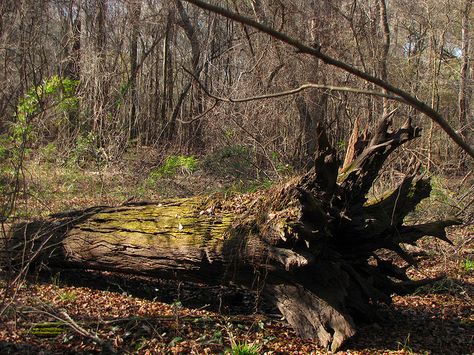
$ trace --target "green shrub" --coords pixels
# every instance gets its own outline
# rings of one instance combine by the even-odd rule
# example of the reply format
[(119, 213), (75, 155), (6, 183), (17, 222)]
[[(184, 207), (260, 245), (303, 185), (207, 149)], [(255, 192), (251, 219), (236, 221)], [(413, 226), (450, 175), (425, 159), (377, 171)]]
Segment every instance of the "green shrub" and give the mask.
[(52, 143), (48, 143), (47, 145), (39, 149), (39, 153), (42, 160), (46, 162), (52, 163), (56, 161), (58, 154), (58, 149), (56, 144)]
[(45, 101), (49, 101), (53, 104), (51, 106), (63, 113), (67, 113), (78, 108), (79, 99), (74, 95), (79, 81), (68, 78), (63, 78), (55, 75), (44, 81), (43, 84), (33, 87), (26, 93), (24, 97), (19, 100), (16, 113), (16, 127), (13, 132), (23, 134), (31, 132), (30, 119), (43, 111)]
[(464, 262), (464, 269), (466, 273), (470, 273), (474, 271), (474, 260), (472, 260), (469, 258), (467, 258)]
[[(6, 122), (5, 127), (7, 128), (6, 132), (0, 135), (0, 220), (8, 219), (15, 209), (16, 198), (20, 190), (25, 189), (25, 186), (20, 183), (23, 179), (19, 178), (22, 173), (22, 169), (23, 163), (29, 154), (31, 143), (39, 128), (35, 126), (35, 120), (44, 117), (39, 115), (47, 110), (62, 110), (62, 112), (77, 108), (78, 100), (75, 96), (75, 92), (78, 82), (67, 78), (62, 78), (58, 76), (52, 76), (41, 84), (30, 88), (17, 102), (15, 113), (11, 118), (10, 122)], [(55, 153), (50, 149), (47, 154), (50, 157)], [(53, 148), (51, 145), (48, 149)]]
[(174, 155), (170, 155), (165, 161), (162, 166), (151, 171), (149, 175), (149, 181), (154, 182), (162, 178), (173, 177), (176, 173), (185, 174), (190, 174), (194, 172), (197, 168), (198, 164), (198, 160), (195, 156)]
[(230, 353), (233, 355), (258, 355), (260, 352), (260, 345), (256, 344), (251, 343), (251, 344), (245, 342), (243, 343), (239, 343), (241, 342), (235, 343), (235, 341), (232, 345)]
[(69, 291), (66, 291), (59, 294), (59, 296), (60, 300), (66, 302), (72, 302), (76, 300), (77, 298), (77, 294), (73, 291), (67, 292)]
[[(15, 114), (8, 133), (9, 149), (12, 157), (17, 159), (25, 154), (26, 143), (32, 139), (34, 134), (34, 130), (33, 119), (45, 110), (45, 107), (51, 107), (52, 110), (58, 110), (65, 114), (78, 108), (79, 99), (74, 95), (79, 81), (61, 77), (54, 75), (39, 85), (30, 88), (24, 96), (18, 101)], [(5, 145), (0, 143), (0, 147)]]
[(70, 154), (69, 159), (69, 164), (72, 165), (76, 164), (79, 165), (83, 164), (83, 163), (92, 159), (97, 156), (96, 139), (94, 133), (90, 132), (85, 135), (79, 135), (76, 140), (74, 148)]

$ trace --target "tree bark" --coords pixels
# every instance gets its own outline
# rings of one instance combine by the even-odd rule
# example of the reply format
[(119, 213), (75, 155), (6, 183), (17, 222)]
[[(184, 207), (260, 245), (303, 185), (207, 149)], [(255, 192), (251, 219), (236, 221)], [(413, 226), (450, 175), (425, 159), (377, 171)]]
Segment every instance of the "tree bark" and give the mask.
[(173, 25), (175, 18), (174, 9), (169, 9), (168, 13), (164, 39), (163, 44), (163, 51), (162, 55), (163, 57), (162, 76), (163, 80), (162, 87), (161, 112), (161, 119), (167, 133), (167, 139), (171, 140), (175, 131), (170, 131), (168, 118), (169, 112), (169, 108), (172, 107), (174, 85), (173, 87), (173, 55), (171, 47), (171, 43), (174, 29)]
[[(385, 0), (378, 0), (377, 6), (378, 6), (380, 21), (380, 26), (382, 31), (383, 37), (383, 41), (379, 65), (380, 65), (380, 78), (384, 81), (388, 82), (388, 58), (390, 47), (391, 39), (390, 34), (390, 30), (388, 22), (387, 5)], [(387, 98), (383, 98), (383, 115), (387, 115), (390, 110), (389, 106), (389, 102)], [(385, 89), (382, 90), (386, 94), (389, 92)]]
[[(199, 77), (202, 67), (200, 64), (201, 56), (201, 44), (198, 31), (198, 26), (190, 20), (191, 19), (180, 0), (176, 0), (175, 3), (180, 18), (178, 24), (184, 31), (190, 43), (192, 56), (191, 59), (191, 65), (192, 71), (195, 77)], [(202, 134), (202, 122), (199, 120), (192, 120), (184, 126), (186, 147), (190, 150), (197, 148), (202, 148), (203, 139)], [(191, 117), (197, 117), (203, 113), (203, 93), (200, 87), (191, 85), (190, 89), (193, 94), (193, 98), (190, 110)], [(174, 128), (176, 125), (176, 117), (175, 113), (180, 108), (176, 106), (170, 122), (170, 127)], [(183, 99), (189, 90), (186, 85), (182, 93)], [(181, 106), (181, 101), (177, 103)]]
[(16, 227), (14, 235), (7, 249), (17, 263), (33, 262), (55, 266), (116, 271), (215, 284), (236, 283), (245, 287), (259, 290), (269, 301), (273, 302), (301, 337), (317, 339), (322, 346), (336, 350), (356, 332), (356, 321), (370, 319), (375, 315), (375, 305), (379, 302), (390, 303), (392, 293), (407, 293), (431, 280), (410, 281), (403, 269), (379, 255), (377, 251), (382, 248), (393, 250), (411, 266), (417, 262), (400, 244), (413, 244), (426, 234), (447, 241), (445, 227), (459, 223), (456, 219), (415, 225), (404, 225), (404, 219), (430, 191), (430, 182), (413, 174), (406, 177), (398, 188), (378, 199), (368, 200), (367, 194), (388, 155), (400, 145), (419, 136), (420, 130), (409, 121), (397, 130), (391, 131), (389, 117), (383, 117), (372, 137), (360, 141), (351, 163), (340, 171), (334, 148), (330, 146), (324, 130), (317, 128), (318, 152), (313, 166), (307, 173), (267, 190), (245, 195), (236, 195), (226, 198), (218, 195), (169, 200), (158, 203), (142, 203), (113, 207), (94, 207), (86, 210), (56, 214), (47, 219)]
[[(469, 71), (470, 63), (472, 59), (469, 57), (470, 53), (469, 46), (470, 48), (470, 16), (473, 0), (465, 0), (463, 4), (461, 30), (461, 39), (462, 43), (461, 52), (461, 65), (458, 102), (459, 112), (458, 119), (459, 117), (459, 130), (466, 141), (466, 142), (470, 143), (471, 139), (470, 134), (472, 130), (470, 127), (469, 119), (471, 91), (468, 84), (469, 80)], [(465, 165), (464, 159), (460, 159), (462, 165)]]
[(137, 1), (132, 1), (127, 4), (127, 8), (131, 30), (130, 43), (130, 75), (128, 80), (130, 95), (130, 104), (128, 140), (135, 139), (138, 134), (138, 129), (136, 120), (137, 112), (137, 104), (138, 100), (137, 93), (137, 89), (138, 61), (138, 52), (139, 30), (141, 11), (141, 3)]

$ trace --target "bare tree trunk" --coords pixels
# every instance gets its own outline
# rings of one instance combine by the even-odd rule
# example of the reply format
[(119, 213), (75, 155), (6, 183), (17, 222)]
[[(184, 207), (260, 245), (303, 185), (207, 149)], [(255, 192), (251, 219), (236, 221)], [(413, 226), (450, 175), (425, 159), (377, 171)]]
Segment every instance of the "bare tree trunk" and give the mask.
[(130, 45), (130, 70), (129, 87), (131, 103), (130, 104), (129, 124), (130, 130), (129, 135), (129, 139), (135, 139), (138, 133), (138, 126), (136, 120), (137, 100), (138, 102), (136, 84), (138, 69), (138, 47), (139, 25), (141, 10), (141, 1), (130, 1), (128, 4), (128, 11), (131, 28)]
[[(458, 118), (459, 122), (459, 130), (468, 143), (470, 141), (470, 134), (472, 130), (472, 117), (470, 123), (469, 114), (470, 110), (471, 90), (469, 84), (468, 85), (469, 79), (470, 64), (471, 60), (469, 46), (470, 48), (470, 17), (472, 5), (472, 0), (465, 0), (463, 4), (462, 15), (461, 39), (462, 43), (461, 52), (461, 58), (462, 62), (461, 65), (460, 80), (458, 105), (459, 109), (459, 114)], [(460, 159), (460, 164), (464, 165), (463, 158)]]
[(106, 107), (107, 91), (105, 79), (106, 77), (106, 43), (107, 39), (106, 26), (107, 0), (94, 0), (91, 7), (84, 9), (84, 22), (89, 22), (85, 25), (88, 25), (90, 33), (86, 33), (86, 28), (81, 35), (85, 42), (88, 36), (92, 37), (92, 41), (89, 40), (89, 53), (82, 52), (82, 58), (89, 61), (90, 71), (83, 74), (82, 78), (84, 82), (89, 82), (89, 102), (92, 119), (92, 130), (100, 140), (104, 138), (104, 112)]
[[(328, 93), (324, 91), (316, 91), (312, 92), (311, 99), (307, 100), (303, 97), (298, 97), (296, 101), (299, 114), (302, 140), (302, 151), (303, 155), (301, 158), (302, 165), (306, 166), (312, 162), (315, 156), (317, 148), (317, 127), (326, 125), (325, 119), (327, 116), (327, 109)], [(319, 3), (313, 2), (311, 6), (311, 16), (309, 19), (309, 29), (310, 42), (316, 47), (325, 47), (330, 43), (329, 36), (324, 26), (330, 21), (326, 18), (330, 15), (330, 8), (323, 2)], [(307, 75), (309, 81), (316, 82), (325, 83), (327, 77), (322, 69), (321, 71), (321, 61), (315, 57), (310, 60), (310, 71)]]
[(75, 80), (79, 80), (80, 76), (80, 65), (81, 35), (81, 28), (80, 3), (71, 2), (69, 6), (68, 13), (68, 42), (72, 44), (69, 51), (69, 46), (66, 46), (67, 52), (66, 51), (67, 63), (65, 69), (65, 76), (69, 77)]
[[(434, 34), (432, 34), (431, 39), (432, 72), (431, 97), (431, 105), (434, 109), (438, 110), (439, 106), (439, 91), (438, 87), (439, 83), (439, 76), (441, 71), (442, 55), (444, 50), (445, 34), (444, 30), (441, 36), (439, 45), (438, 45)], [(433, 158), (433, 143), (434, 123), (431, 121), (428, 136), (428, 152), (427, 171), (431, 172), (432, 168)]]
[(165, 36), (163, 44), (163, 53), (162, 80), (163, 84), (162, 86), (161, 119), (165, 128), (166, 134), (166, 138), (171, 141), (175, 132), (171, 130), (169, 126), (170, 124), (168, 116), (169, 109), (172, 105), (173, 93), (173, 74), (172, 61), (171, 40), (173, 28), (174, 16), (174, 10), (170, 9), (168, 13), (167, 22), (165, 32)]
[[(387, 7), (385, 0), (378, 0), (379, 13), (380, 21), (380, 26), (382, 30), (383, 36), (383, 41), (381, 54), (381, 58), (379, 59), (380, 67), (380, 78), (386, 82), (388, 78), (388, 58), (390, 47), (390, 41), (391, 43), (390, 34), (390, 29), (388, 24)], [(389, 101), (385, 96), (383, 99), (383, 115), (387, 115), (390, 110), (389, 105)], [(387, 94), (389, 92), (383, 88), (383, 93)]]
[[(69, 4), (67, 21), (68, 27), (68, 34), (66, 37), (69, 43), (65, 45), (66, 64), (64, 70), (64, 76), (76, 80), (80, 80), (81, 72), (81, 31), (82, 25), (81, 6), (80, 1), (78, 2), (73, 1)], [(77, 131), (79, 124), (79, 117), (80, 109), (78, 106), (76, 110), (69, 110), (68, 115), (68, 129), (69, 133), (67, 139), (71, 139)], [(72, 46), (68, 44), (72, 42)]]
[[(188, 14), (184, 8), (182, 2), (179, 0), (175, 1), (180, 17), (179, 26), (182, 27), (191, 45), (191, 50), (192, 56), (191, 61), (191, 65), (194, 76), (198, 77), (201, 71), (200, 61), (201, 55), (201, 45), (197, 28), (191, 21)], [(186, 125), (187, 144), (188, 148), (199, 148), (202, 144), (202, 132), (201, 121), (197, 120)], [(192, 86), (193, 90), (193, 103), (196, 103), (190, 111), (191, 117), (195, 117), (199, 115), (203, 112), (203, 93), (200, 86)], [(170, 126), (174, 128), (176, 122), (172, 121)], [(177, 117), (173, 117), (174, 121)]]

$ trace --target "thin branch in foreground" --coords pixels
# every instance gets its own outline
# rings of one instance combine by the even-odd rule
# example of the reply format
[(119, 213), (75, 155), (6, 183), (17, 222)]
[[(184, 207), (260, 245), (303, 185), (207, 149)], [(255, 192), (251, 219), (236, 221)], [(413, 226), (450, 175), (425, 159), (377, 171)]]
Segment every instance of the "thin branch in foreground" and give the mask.
[(309, 83), (304, 84), (296, 88), (284, 91), (273, 93), (242, 98), (233, 98), (223, 97), (212, 94), (198, 78), (192, 72), (185, 68), (183, 68), (199, 85), (208, 96), (218, 101), (234, 103), (241, 103), (260, 100), (276, 98), (288, 96), (296, 94), (307, 89), (318, 89), (341, 92), (345, 92), (369, 95), (382, 97), (404, 103), (408, 103), (404, 99), (398, 96), (387, 94), (380, 92), (371, 90), (359, 89), (351, 87), (346, 87), (326, 85), (323, 84)]
[[(183, 124), (190, 124), (198, 120), (199, 120), (205, 116), (215, 108), (219, 102), (219, 100), (215, 99), (214, 104), (208, 109), (206, 111), (191, 119), (186, 121), (179, 119), (177, 119), (177, 121)], [(199, 83), (200, 85), (202, 84), (200, 83)], [(207, 95), (207, 92), (206, 93)]]

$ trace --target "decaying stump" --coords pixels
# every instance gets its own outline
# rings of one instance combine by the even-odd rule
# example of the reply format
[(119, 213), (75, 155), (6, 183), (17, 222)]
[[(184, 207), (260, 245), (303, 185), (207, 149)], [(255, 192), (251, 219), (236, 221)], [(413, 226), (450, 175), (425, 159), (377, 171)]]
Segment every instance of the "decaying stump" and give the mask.
[(403, 269), (377, 255), (377, 250), (384, 248), (396, 252), (411, 266), (416, 262), (399, 244), (413, 243), (427, 234), (447, 241), (445, 227), (459, 223), (456, 219), (416, 225), (404, 225), (404, 219), (430, 192), (430, 182), (414, 174), (405, 178), (400, 186), (380, 199), (368, 201), (366, 196), (388, 155), (402, 144), (419, 136), (420, 130), (409, 121), (396, 131), (390, 131), (390, 117), (383, 118), (373, 136), (362, 140), (353, 140), (352, 158), (341, 171), (334, 150), (330, 145), (323, 130), (318, 130), (319, 151), (310, 172), (268, 190), (225, 198), (221, 196), (198, 197), (112, 207), (95, 207), (85, 210), (53, 215), (50, 219), (31, 223), (18, 229), (10, 247), (17, 260), (29, 259), (55, 266), (117, 271), (150, 275), (159, 278), (173, 278), (216, 284), (231, 282), (258, 290), (276, 305), (289, 323), (302, 337), (318, 339), (321, 345), (336, 350), (347, 339), (356, 333), (354, 320), (373, 317), (376, 302), (390, 302), (392, 293), (406, 293), (429, 281), (411, 281)]

